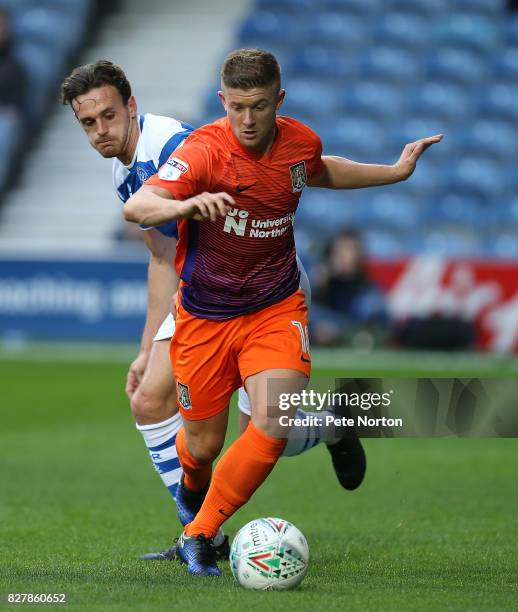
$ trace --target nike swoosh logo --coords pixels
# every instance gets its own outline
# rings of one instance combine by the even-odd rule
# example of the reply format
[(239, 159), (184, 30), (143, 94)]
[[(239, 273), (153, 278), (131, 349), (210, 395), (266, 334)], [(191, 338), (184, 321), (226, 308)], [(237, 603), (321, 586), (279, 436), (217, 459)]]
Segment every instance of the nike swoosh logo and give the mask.
[(221, 514), (226, 517), (231, 517), (231, 515), (226, 513), (224, 509), (221, 508), (217, 511)]
[(237, 185), (236, 189), (236, 193), (241, 193), (246, 190), (254, 186), (257, 183), (255, 183), (248, 185), (244, 186), (240, 185)]

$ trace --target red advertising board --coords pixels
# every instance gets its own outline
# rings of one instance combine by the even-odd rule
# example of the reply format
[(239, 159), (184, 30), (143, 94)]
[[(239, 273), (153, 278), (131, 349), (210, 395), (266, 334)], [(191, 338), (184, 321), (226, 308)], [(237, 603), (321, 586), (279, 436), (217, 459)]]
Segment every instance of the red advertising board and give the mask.
[(455, 316), (476, 322), (479, 348), (496, 352), (507, 353), (518, 351), (518, 262), (498, 262), (463, 260), (448, 260), (436, 257), (422, 256), (404, 260), (390, 261), (370, 261), (369, 268), (372, 276), (387, 293), (389, 311), (392, 317), (399, 320), (415, 317), (429, 317), (434, 315)]

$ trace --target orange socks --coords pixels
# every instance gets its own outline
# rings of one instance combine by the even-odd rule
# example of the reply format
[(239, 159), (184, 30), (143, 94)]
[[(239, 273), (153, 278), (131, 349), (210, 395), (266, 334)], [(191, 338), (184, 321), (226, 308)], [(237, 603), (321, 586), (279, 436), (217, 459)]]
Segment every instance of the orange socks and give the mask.
[[(286, 444), (286, 439), (279, 439), (270, 437), (258, 429), (250, 422), (246, 430), (228, 449), (220, 459), (215, 469), (210, 487), (204, 502), (195, 519), (186, 528), (187, 535), (194, 535), (203, 534), (208, 537), (213, 537), (217, 532), (220, 526), (238, 509), (248, 501), (259, 486), (263, 483), (274, 467)], [(182, 441), (185, 445), (185, 434)], [(179, 435), (177, 435), (177, 448)]]
[(187, 488), (192, 491), (200, 491), (206, 486), (210, 479), (212, 471), (212, 462), (207, 464), (200, 464), (193, 458), (188, 449), (186, 441), (185, 429), (182, 427), (179, 431), (176, 437), (176, 446), (178, 457), (184, 473), (184, 483)]

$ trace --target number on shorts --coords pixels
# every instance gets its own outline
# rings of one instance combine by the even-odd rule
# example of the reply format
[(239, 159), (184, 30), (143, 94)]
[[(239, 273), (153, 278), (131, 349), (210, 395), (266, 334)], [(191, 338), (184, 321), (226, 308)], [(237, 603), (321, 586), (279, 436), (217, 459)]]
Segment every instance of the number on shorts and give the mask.
[(309, 353), (309, 334), (307, 325), (303, 326), (302, 322), (293, 320), (291, 322), (298, 330), (300, 334), (301, 340), (301, 347), (302, 353)]

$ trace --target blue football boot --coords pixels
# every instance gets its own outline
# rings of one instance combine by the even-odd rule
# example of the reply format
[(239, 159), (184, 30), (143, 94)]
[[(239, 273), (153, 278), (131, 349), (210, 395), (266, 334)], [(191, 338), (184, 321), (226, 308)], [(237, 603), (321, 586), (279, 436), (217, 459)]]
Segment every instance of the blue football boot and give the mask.
[(176, 556), (179, 561), (187, 565), (189, 574), (204, 576), (220, 576), (221, 572), (217, 566), (216, 557), (216, 552), (212, 540), (201, 534), (195, 536), (189, 537), (183, 532), (176, 545)]
[(195, 517), (202, 505), (209, 487), (208, 485), (200, 491), (192, 491), (185, 487), (184, 482), (184, 476), (182, 475), (181, 479), (176, 491), (175, 500), (178, 516), (182, 525), (185, 526), (194, 520)]

